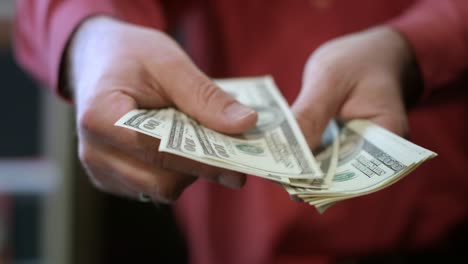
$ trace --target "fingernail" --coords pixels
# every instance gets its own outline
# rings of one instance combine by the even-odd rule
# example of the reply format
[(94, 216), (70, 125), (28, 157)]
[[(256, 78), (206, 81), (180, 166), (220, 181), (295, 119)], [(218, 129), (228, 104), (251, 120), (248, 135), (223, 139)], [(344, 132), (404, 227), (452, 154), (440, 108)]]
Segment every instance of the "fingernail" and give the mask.
[(256, 112), (252, 109), (236, 102), (235, 102), (227, 106), (224, 110), (224, 115), (229, 119), (233, 121), (242, 119), (246, 117), (255, 113)]
[(241, 188), (244, 184), (245, 180), (245, 178), (240, 175), (236, 174), (227, 173), (221, 175), (219, 180), (220, 184), (221, 184), (227, 187), (237, 189)]

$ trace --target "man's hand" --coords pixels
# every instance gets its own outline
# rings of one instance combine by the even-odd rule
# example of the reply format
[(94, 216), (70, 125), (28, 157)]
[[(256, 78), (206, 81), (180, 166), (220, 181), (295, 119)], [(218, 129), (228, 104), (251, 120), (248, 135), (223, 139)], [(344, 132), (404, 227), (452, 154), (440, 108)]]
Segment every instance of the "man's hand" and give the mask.
[(208, 127), (226, 133), (240, 133), (254, 125), (257, 117), (253, 110), (240, 104), (233, 98), (221, 90), (195, 66), (177, 44), (164, 33), (154, 30), (123, 23), (106, 17), (95, 17), (89, 19), (82, 24), (72, 38), (66, 56), (66, 80), (76, 106), (77, 124), (79, 140), (79, 156), (93, 183), (102, 190), (116, 194), (135, 197), (141, 192), (150, 195), (153, 201), (166, 202), (176, 199), (184, 189), (199, 177), (231, 187), (241, 187), (245, 180), (245, 175), (205, 165), (168, 154), (158, 153), (159, 140), (113, 125), (119, 118), (132, 109), (141, 108), (155, 109), (170, 106), (176, 107)]
[(410, 48), (401, 35), (388, 27), (379, 27), (373, 29), (339, 38), (325, 44), (312, 54), (305, 67), (303, 78), (303, 86), (299, 96), (293, 105), (294, 112), (310, 146), (316, 147), (330, 119), (335, 118), (342, 121), (359, 118), (368, 119), (400, 135), (405, 135), (408, 129), (403, 98), (403, 84), (406, 74), (414, 64)]

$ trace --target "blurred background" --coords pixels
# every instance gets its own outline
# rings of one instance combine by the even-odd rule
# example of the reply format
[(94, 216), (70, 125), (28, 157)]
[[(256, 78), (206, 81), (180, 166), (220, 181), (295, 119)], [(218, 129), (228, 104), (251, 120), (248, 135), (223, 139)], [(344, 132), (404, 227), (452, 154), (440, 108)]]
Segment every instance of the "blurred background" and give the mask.
[(14, 59), (12, 39), (14, 8), (14, 0), (0, 0), (0, 71), (2, 82), (2, 92), (0, 110), (3, 119), (0, 134), (0, 264), (23, 263), (27, 264), (110, 263), (138, 263), (143, 262), (186, 263), (186, 252), (183, 240), (175, 224), (170, 207), (140, 203), (104, 194), (95, 190), (90, 184), (79, 163), (76, 154), (76, 140), (72, 106), (63, 102), (33, 81), (28, 75), (19, 68)]
[[(176, 226), (170, 207), (136, 202), (104, 194), (93, 188), (78, 161), (76, 147), (76, 139), (72, 106), (63, 102), (33, 80), (19, 68), (14, 59), (12, 38), (14, 9), (14, 0), (0, 0), (0, 74), (2, 82), (2, 96), (0, 96), (0, 113), (2, 117), (0, 136), (0, 264), (40, 264), (147, 263), (186, 263), (187, 255), (183, 237)], [(461, 252), (466, 257), (466, 223), (449, 236), (447, 243), (454, 252)], [(361, 263), (382, 263), (385, 258), (387, 263), (413, 263), (402, 256), (380, 256)], [(433, 255), (422, 252), (422, 256), (416, 255), (415, 260), (422, 258), (430, 263)], [(458, 256), (441, 256), (450, 263)]]

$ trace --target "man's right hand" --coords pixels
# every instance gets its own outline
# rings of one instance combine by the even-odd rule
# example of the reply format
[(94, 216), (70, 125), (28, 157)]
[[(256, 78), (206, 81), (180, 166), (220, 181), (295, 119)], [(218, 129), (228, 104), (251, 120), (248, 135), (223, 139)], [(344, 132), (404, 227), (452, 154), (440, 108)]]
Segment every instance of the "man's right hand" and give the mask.
[(242, 187), (246, 176), (239, 173), (205, 165), (169, 154), (158, 152), (159, 140), (113, 125), (119, 118), (132, 109), (143, 108), (153, 109), (171, 106), (176, 107), (209, 128), (226, 133), (240, 133), (253, 126), (258, 115), (251, 109), (238, 103), (235, 99), (221, 90), (195, 66), (174, 40), (162, 32), (155, 30), (128, 24), (106, 17), (92, 17), (83, 22), (71, 39), (65, 58), (65, 80), (75, 103), (79, 144), (79, 157), (94, 185), (100, 189), (114, 194), (137, 197), (139, 193), (149, 194), (154, 202), (168, 202), (177, 198), (185, 188), (200, 177), (234, 188)]

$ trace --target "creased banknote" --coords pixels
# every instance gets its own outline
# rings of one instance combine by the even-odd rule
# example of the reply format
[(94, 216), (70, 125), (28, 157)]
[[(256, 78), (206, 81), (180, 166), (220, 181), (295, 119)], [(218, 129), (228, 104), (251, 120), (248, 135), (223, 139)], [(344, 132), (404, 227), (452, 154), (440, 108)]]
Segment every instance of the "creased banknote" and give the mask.
[(245, 78), (222, 80), (215, 80), (218, 86), (242, 103), (251, 107), (258, 112), (258, 120), (256, 126), (243, 134), (237, 135), (225, 135), (205, 127), (183, 113), (174, 109), (150, 110), (135, 110), (128, 113), (115, 124), (161, 139), (159, 151), (168, 152), (215, 166), (227, 166), (231, 169), (263, 177), (276, 179), (289, 178), (322, 180), (324, 176), (320, 168), (312, 154), (288, 105), (270, 76), (257, 78)]
[(167, 152), (203, 163), (261, 177), (281, 183), (285, 190), (291, 195), (298, 196), (306, 202), (316, 207), (319, 212), (323, 212), (338, 201), (374, 192), (386, 187), (396, 182), (427, 160), (437, 155), (433, 152), (416, 145), (366, 120), (353, 120), (340, 125), (334, 121), (330, 122), (324, 137), (328, 137), (327, 142), (314, 157), (288, 105), (270, 76), (214, 80), (221, 88), (242, 103), (251, 107), (257, 111), (259, 117), (256, 126), (242, 135), (226, 135), (205, 127), (195, 120), (175, 108), (155, 109), (142, 109), (130, 111), (114, 124), (160, 139), (159, 149), (154, 151)]

